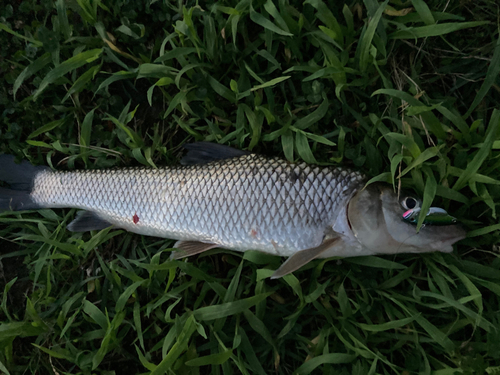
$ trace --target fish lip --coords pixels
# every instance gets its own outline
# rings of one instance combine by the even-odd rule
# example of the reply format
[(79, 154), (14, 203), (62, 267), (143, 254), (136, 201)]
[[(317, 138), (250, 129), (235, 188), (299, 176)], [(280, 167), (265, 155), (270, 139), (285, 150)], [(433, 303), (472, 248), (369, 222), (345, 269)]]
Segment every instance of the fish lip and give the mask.
[[(443, 248), (448, 247), (451, 249), (450, 252), (452, 251), (452, 245), (466, 238), (467, 236), (467, 232), (462, 225), (458, 224), (453, 224), (455, 225), (444, 226), (441, 228), (447, 228), (451, 229), (452, 233), (448, 236), (443, 237), (439, 242), (439, 245), (435, 244), (430, 246), (431, 248), (439, 250)], [(445, 230), (443, 229), (443, 233)]]
[(462, 240), (466, 238), (467, 237), (467, 233), (464, 229), (462, 234), (452, 236), (444, 240), (447, 241), (453, 241), (452, 244), (453, 244)]
[(453, 224), (448, 226), (443, 226), (444, 228), (448, 228), (453, 229), (451, 230), (455, 232), (455, 234), (449, 236), (450, 239), (455, 238), (457, 239), (454, 241), (459, 241), (466, 238), (467, 236), (467, 232), (463, 226), (464, 225), (459, 224), (458, 222), (457, 224)]

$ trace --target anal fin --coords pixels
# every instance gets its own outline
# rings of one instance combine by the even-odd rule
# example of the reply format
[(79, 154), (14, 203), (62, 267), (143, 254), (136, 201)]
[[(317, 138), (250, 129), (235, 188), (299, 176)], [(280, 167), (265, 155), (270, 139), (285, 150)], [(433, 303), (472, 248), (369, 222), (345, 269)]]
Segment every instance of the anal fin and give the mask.
[(178, 241), (174, 244), (174, 248), (178, 249), (178, 251), (172, 253), (171, 259), (181, 259), (187, 257), (207, 251), (214, 248), (219, 247), (219, 245), (211, 243), (204, 243), (197, 241), (184, 241), (180, 240), (182, 241)]
[(111, 226), (111, 223), (99, 217), (95, 212), (87, 211), (78, 211), (76, 217), (67, 227), (68, 230), (72, 232), (84, 232), (94, 230), (101, 230)]
[(335, 246), (341, 238), (333, 238), (324, 240), (319, 246), (299, 251), (287, 259), (273, 274), (270, 278), (275, 279), (280, 278), (298, 269), (312, 260), (316, 258), (324, 252), (329, 249)]

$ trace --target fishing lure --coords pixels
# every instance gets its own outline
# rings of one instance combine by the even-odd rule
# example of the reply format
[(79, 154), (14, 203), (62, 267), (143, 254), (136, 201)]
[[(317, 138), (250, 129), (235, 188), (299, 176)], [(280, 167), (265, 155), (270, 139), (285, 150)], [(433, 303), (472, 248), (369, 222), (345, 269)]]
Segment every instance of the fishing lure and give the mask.
[[(448, 214), (446, 210), (436, 207), (431, 207), (428, 212), (423, 222), (424, 225), (451, 225), (457, 222), (456, 218)], [(413, 224), (417, 224), (420, 215), (421, 209), (420, 207), (417, 207), (406, 211), (403, 215), (404, 222), (405, 221)]]

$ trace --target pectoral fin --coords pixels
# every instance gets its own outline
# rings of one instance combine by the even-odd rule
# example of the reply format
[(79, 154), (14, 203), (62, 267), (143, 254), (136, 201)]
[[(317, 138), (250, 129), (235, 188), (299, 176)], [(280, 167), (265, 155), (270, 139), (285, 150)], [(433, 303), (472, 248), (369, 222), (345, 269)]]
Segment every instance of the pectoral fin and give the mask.
[(298, 269), (312, 260), (318, 257), (322, 253), (336, 245), (341, 238), (324, 239), (323, 243), (316, 247), (299, 251), (287, 259), (273, 274), (270, 278), (275, 279), (280, 278)]
[(218, 247), (219, 245), (211, 243), (204, 243), (196, 241), (178, 241), (174, 244), (174, 248), (178, 249), (178, 251), (172, 253), (171, 259), (180, 259), (207, 251), (214, 248)]

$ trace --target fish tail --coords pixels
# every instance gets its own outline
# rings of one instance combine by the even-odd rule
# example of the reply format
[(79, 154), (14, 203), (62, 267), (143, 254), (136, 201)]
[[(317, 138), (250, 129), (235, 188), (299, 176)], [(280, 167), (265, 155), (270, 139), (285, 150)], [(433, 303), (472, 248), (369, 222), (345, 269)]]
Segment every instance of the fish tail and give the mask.
[(0, 180), (6, 183), (9, 187), (0, 187), (0, 211), (10, 210), (15, 211), (23, 210), (38, 209), (42, 207), (31, 198), (31, 192), (33, 188), (35, 177), (41, 172), (48, 170), (48, 167), (39, 166), (35, 166), (26, 161), (16, 164), (14, 155), (8, 155), (4, 154), (0, 156)]

